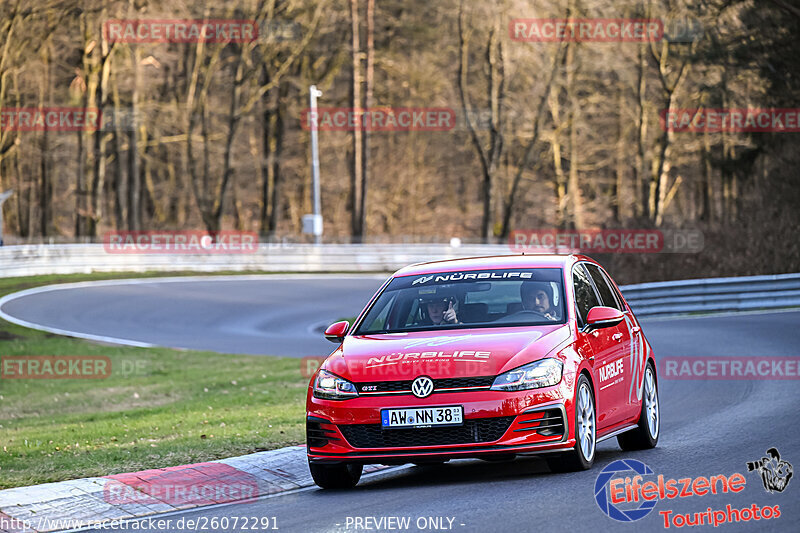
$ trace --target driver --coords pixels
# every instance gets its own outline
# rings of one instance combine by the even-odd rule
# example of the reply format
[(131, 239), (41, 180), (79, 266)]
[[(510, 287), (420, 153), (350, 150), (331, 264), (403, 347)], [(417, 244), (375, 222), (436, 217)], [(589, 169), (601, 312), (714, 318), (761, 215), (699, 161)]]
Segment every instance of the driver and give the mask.
[(435, 325), (454, 324), (458, 323), (457, 315), (453, 305), (453, 298), (438, 297), (424, 300), (423, 303), (427, 311), (428, 319), (424, 325)]
[(535, 281), (527, 281), (522, 283), (520, 290), (521, 299), (524, 310), (531, 311), (538, 313), (550, 320), (558, 320), (558, 311), (552, 306), (553, 298), (553, 291), (552, 286), (549, 282)]

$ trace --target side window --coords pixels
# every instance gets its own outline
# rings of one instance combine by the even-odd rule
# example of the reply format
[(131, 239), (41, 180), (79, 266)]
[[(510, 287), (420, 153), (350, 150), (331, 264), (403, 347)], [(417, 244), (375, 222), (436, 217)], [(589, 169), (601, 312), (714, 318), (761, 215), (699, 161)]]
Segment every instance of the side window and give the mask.
[(586, 263), (585, 266), (595, 284), (595, 286), (600, 294), (604, 306), (615, 308), (619, 310), (622, 310), (612, 291), (599, 268), (595, 265)]
[(618, 308), (624, 312), (626, 310), (626, 306), (622, 297), (619, 291), (614, 283), (612, 282), (610, 276), (604, 271), (600, 271), (603, 273), (604, 277), (614, 293), (616, 299), (619, 304)]
[(578, 316), (581, 324), (585, 324), (589, 310), (593, 307), (600, 305), (595, 292), (582, 265), (578, 264), (573, 269), (573, 283)]

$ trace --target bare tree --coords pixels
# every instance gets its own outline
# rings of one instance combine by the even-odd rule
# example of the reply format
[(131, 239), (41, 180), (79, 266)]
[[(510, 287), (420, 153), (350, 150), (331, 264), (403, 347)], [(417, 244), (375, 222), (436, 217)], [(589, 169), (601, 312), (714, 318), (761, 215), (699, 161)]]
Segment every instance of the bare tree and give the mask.
[(488, 33), (485, 51), (485, 59), (488, 66), (487, 95), (487, 106), (490, 111), (489, 147), (485, 149), (478, 135), (472, 106), (466, 91), (469, 84), (469, 68), (471, 31), (467, 26), (467, 16), (464, 6), (464, 1), (460, 0), (458, 17), (459, 57), (457, 79), (459, 94), (471, 140), (480, 161), (482, 175), (481, 190), (482, 214), (480, 228), (480, 236), (482, 240), (487, 241), (492, 238), (492, 219), (493, 187), (504, 144), (503, 129), (504, 129), (502, 108), (505, 96), (505, 72), (502, 42), (497, 34), (500, 30), (499, 18), (496, 17), (492, 28)]
[[(668, 114), (674, 112), (676, 93), (688, 71), (689, 57), (682, 57), (674, 53), (675, 48), (680, 45), (670, 43), (667, 39), (663, 39), (660, 43), (650, 42), (649, 50), (657, 66), (657, 71), (662, 93), (661, 110)], [(652, 164), (648, 201), (648, 213), (658, 227), (662, 224), (671, 163), (670, 158), (675, 132), (669, 127), (664, 127), (658, 141)], [(673, 65), (671, 58), (676, 55), (677, 65)], [(690, 50), (694, 44), (689, 44)]]
[[(368, 110), (372, 107), (374, 78), (374, 20), (375, 0), (366, 0), (366, 54), (364, 99), (363, 107)], [(369, 129), (364, 127), (362, 133), (361, 167), (360, 201), (358, 211), (357, 235), (361, 238), (366, 234), (366, 214), (369, 176)]]
[[(541, 124), (544, 118), (546, 104), (551, 95), (551, 91), (558, 72), (563, 54), (564, 47), (563, 42), (558, 47), (553, 57), (543, 92), (539, 99), (533, 119), (533, 134), (524, 149), (522, 159), (516, 170), (503, 207), (503, 217), (500, 237), (504, 239), (509, 236), (511, 229), (511, 222), (516, 200), (520, 192), (520, 186), (524, 172), (529, 166), (534, 149), (540, 139)], [(556, 187), (557, 193), (560, 189)]]
[[(348, 200), (351, 212), (351, 230), (354, 240), (359, 241), (361, 237), (360, 217), (359, 213), (360, 199), (359, 187), (363, 181), (363, 151), (364, 147), (362, 139), (363, 133), (362, 128), (356, 126), (352, 133), (352, 143), (351, 147), (352, 153), (350, 179), (350, 196)], [(352, 68), (351, 87), (351, 96), (350, 100), (352, 111), (357, 113), (362, 104), (361, 81), (361, 61), (362, 53), (360, 43), (360, 21), (358, 0), (350, 0), (350, 8), (352, 40), (351, 49)]]
[[(7, 99), (9, 86), (8, 79), (12, 72), (12, 65), (24, 49), (26, 38), (17, 35), (17, 30), (22, 18), (20, 11), (21, 0), (17, 0), (0, 23), (0, 37), (2, 37), (2, 46), (0, 50), (0, 109), (4, 107)], [(4, 128), (0, 128), (0, 192), (5, 188), (4, 181), (7, 173), (3, 171), (10, 166), (5, 164), (8, 157), (17, 157), (18, 137), (13, 131), (9, 131)], [(11, 201), (9, 212), (16, 206), (19, 224), (22, 225), (21, 202), (18, 197), (23, 193), (19, 187), (20, 176), (17, 172), (18, 194)], [(19, 98), (18, 90), (15, 97)]]

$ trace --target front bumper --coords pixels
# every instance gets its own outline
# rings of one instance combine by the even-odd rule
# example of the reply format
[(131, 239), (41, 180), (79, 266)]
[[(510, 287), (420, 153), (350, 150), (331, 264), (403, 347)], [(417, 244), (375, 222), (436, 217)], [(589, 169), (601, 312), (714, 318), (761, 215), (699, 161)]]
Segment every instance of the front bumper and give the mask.
[[(517, 392), (488, 391), (437, 393), (423, 399), (408, 395), (362, 397), (341, 401), (322, 400), (314, 397), (309, 390), (307, 417), (308, 456), (310, 461), (330, 463), (341, 462), (395, 464), (433, 460), (495, 456), (506, 454), (535, 454), (566, 450), (574, 447), (574, 418), (573, 397), (562, 379), (562, 384), (547, 388)], [(380, 411), (387, 408), (405, 408), (460, 405), (464, 408), (464, 425), (454, 428), (436, 428), (382, 429)]]

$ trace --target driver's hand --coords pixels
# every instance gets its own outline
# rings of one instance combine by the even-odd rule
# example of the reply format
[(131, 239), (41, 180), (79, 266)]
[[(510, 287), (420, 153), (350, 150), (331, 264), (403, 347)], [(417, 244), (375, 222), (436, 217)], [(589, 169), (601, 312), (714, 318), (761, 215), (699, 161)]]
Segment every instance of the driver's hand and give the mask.
[(455, 309), (453, 307), (453, 303), (454, 302), (450, 301), (448, 309), (444, 312), (443, 317), (443, 321), (449, 323), (457, 323), (457, 317)]

